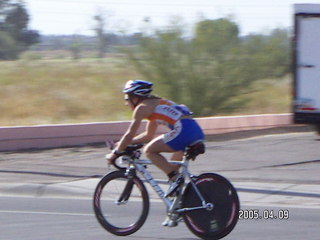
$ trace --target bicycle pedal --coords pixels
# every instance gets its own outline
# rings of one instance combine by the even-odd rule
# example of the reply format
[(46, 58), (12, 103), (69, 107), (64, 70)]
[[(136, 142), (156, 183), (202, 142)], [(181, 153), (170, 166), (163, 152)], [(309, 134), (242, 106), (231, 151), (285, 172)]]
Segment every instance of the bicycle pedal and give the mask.
[(173, 220), (168, 217), (167, 217), (163, 223), (162, 222), (162, 226), (169, 227), (174, 227), (178, 226), (178, 221)]
[(171, 220), (171, 222), (170, 220), (167, 226), (168, 227), (174, 227), (178, 226), (178, 222), (176, 221)]

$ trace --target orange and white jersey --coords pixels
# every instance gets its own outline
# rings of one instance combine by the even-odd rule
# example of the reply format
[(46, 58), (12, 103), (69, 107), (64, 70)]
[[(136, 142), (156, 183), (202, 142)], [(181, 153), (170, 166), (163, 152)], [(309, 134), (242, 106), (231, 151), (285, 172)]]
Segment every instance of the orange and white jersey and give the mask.
[(180, 120), (182, 116), (191, 114), (185, 106), (179, 105), (171, 101), (165, 99), (161, 99), (158, 104), (155, 108), (153, 112), (148, 118), (148, 120), (155, 120), (158, 122), (157, 123), (166, 125), (170, 128), (173, 128), (174, 124), (179, 120)]

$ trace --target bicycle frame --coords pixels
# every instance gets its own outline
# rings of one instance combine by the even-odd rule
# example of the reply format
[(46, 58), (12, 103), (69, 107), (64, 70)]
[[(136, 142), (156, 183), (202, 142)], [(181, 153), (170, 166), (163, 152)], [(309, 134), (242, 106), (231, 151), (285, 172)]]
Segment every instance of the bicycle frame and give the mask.
[(197, 187), (192, 178), (193, 176), (188, 170), (188, 160), (184, 157), (183, 161), (170, 161), (170, 163), (175, 164), (181, 166), (182, 170), (182, 174), (184, 178), (188, 178), (192, 186), (196, 192), (201, 201), (202, 206), (193, 207), (189, 208), (179, 208), (180, 201), (182, 197), (182, 191), (183, 185), (178, 189), (179, 193), (176, 197), (171, 200), (169, 197), (165, 197), (165, 193), (164, 192), (157, 182), (146, 168), (145, 165), (149, 165), (153, 163), (149, 160), (131, 159), (124, 159), (125, 161), (128, 160), (130, 164), (127, 170), (130, 169), (130, 165), (134, 167), (145, 179), (162, 200), (167, 207), (169, 213), (174, 213), (172, 212), (180, 213), (202, 209), (212, 210), (214, 206), (212, 203), (207, 203), (204, 199)]

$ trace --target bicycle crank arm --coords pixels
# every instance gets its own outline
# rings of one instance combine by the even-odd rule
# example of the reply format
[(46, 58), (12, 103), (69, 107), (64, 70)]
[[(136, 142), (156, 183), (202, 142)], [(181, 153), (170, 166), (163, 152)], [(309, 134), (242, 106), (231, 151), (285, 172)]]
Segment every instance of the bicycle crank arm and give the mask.
[(198, 210), (205, 209), (209, 211), (212, 211), (214, 207), (215, 206), (211, 203), (206, 203), (205, 205), (197, 207), (185, 208), (180, 209), (176, 210), (177, 213), (181, 213), (186, 212)]

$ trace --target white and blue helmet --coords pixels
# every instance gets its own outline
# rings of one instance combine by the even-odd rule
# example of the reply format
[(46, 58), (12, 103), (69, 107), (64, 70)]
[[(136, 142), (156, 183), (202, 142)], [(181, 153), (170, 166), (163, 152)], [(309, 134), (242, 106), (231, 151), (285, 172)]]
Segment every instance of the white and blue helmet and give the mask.
[(135, 96), (145, 97), (149, 96), (152, 91), (152, 89), (153, 83), (147, 81), (141, 80), (129, 80), (125, 85), (124, 90), (123, 88), (123, 93), (128, 94), (137, 95)]

